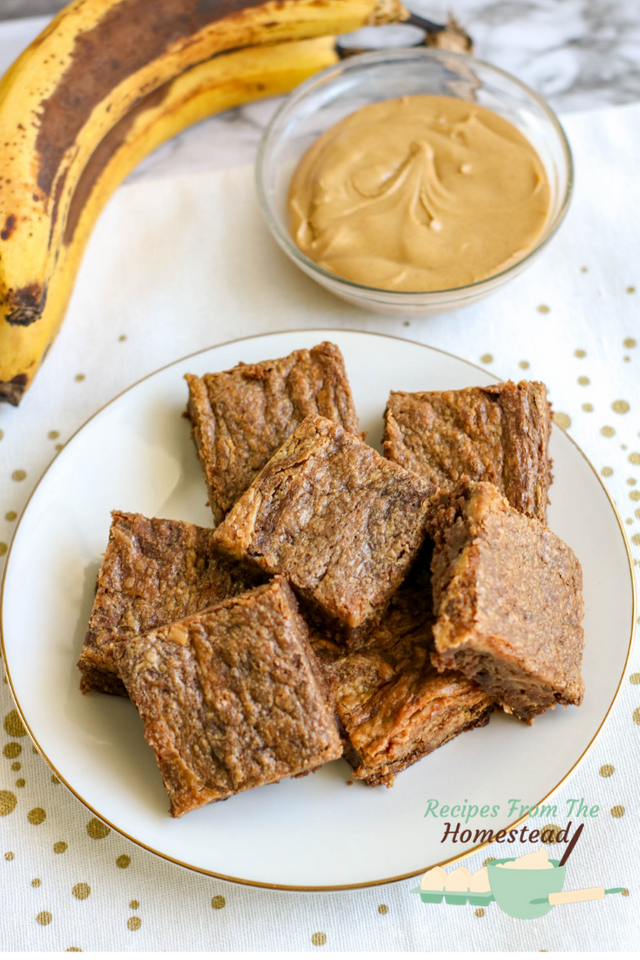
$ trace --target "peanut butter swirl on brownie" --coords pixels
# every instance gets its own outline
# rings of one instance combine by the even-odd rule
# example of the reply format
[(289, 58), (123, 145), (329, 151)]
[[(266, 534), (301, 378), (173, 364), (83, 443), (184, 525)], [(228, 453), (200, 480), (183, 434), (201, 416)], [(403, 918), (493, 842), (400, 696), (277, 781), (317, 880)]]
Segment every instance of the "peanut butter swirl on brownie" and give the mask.
[(241, 364), (226, 372), (206, 374), (202, 377), (186, 374), (189, 387), (188, 411), (193, 427), (193, 434), (207, 485), (215, 522), (220, 522), (282, 443), (307, 415), (319, 415), (341, 424), (349, 433), (358, 434), (358, 421), (342, 355), (338, 347), (327, 341), (309, 350), (298, 350), (283, 358), (252, 364)]
[(325, 418), (308, 416), (270, 460), (213, 535), (214, 542), (233, 558), (251, 563), (267, 573), (283, 575), (306, 601), (329, 618), (351, 629), (373, 624), (382, 614), (390, 598), (404, 578), (424, 540), (428, 501), (434, 490), (432, 484), (384, 458), (357, 437)]
[(431, 658), (438, 670), (457, 669), (482, 686), (506, 710), (528, 723), (539, 713), (558, 704), (581, 704), (584, 690), (581, 668), (584, 640), (583, 626), (582, 569), (571, 549), (548, 528), (514, 510), (491, 483), (470, 483), (433, 498), (427, 526), (436, 543), (432, 563), (432, 581), (436, 622), (434, 626), (435, 651)]
[(551, 424), (551, 407), (546, 398), (546, 386), (540, 382), (501, 383), (485, 388), (476, 387), (459, 390), (413, 393), (391, 392), (385, 414), (384, 451), (390, 459), (426, 477), (440, 489), (449, 489), (462, 479), (492, 482), (516, 509), (545, 523), (551, 474), (548, 447)]
[(116, 671), (113, 655), (113, 645), (158, 626), (178, 619), (255, 586), (260, 580), (253, 571), (243, 570), (217, 553), (212, 544), (213, 530), (178, 521), (147, 518), (139, 514), (113, 511), (108, 546), (98, 575), (95, 602), (78, 666), (82, 674), (81, 687), (84, 693), (93, 690), (126, 696), (126, 691)]
[(116, 654), (118, 669), (145, 726), (145, 735), (154, 752), (171, 802), (171, 815), (178, 817), (205, 804), (227, 798), (242, 791), (307, 773), (343, 754), (333, 709), (328, 705), (323, 684), (307, 642), (307, 630), (291, 590), (283, 579), (276, 580), (184, 619), (117, 646)]

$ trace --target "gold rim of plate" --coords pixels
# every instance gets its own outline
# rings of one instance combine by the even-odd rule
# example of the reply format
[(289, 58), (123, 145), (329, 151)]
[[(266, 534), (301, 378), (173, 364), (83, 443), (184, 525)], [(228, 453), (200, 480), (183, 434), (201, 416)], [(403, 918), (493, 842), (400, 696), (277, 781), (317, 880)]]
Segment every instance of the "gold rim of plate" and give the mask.
[[(58, 770), (45, 754), (31, 728), (16, 694), (7, 659), (4, 638), (4, 593), (13, 545), (19, 528), (34, 495), (58, 456), (93, 419), (122, 396), (160, 372), (214, 349), (236, 343), (279, 335), (316, 332), (306, 328), (268, 332), (229, 340), (183, 356), (144, 376), (117, 394), (104, 404), (75, 431), (61, 450), (56, 454), (35, 485), (22, 511), (13, 534), (6, 559), (0, 594), (0, 647), (11, 693), (20, 717), (39, 754), (71, 793), (92, 813), (113, 830), (141, 848), (167, 861), (206, 876), (251, 887), (298, 892), (333, 892), (367, 888), (398, 882), (419, 876), (436, 866), (445, 866), (466, 859), (491, 844), (482, 843), (458, 855), (401, 875), (353, 884), (308, 886), (280, 884), (249, 880), (219, 873), (186, 863), (159, 851), (130, 835), (106, 818), (80, 795)], [(593, 737), (578, 759), (561, 779), (537, 804), (542, 804), (565, 783), (586, 757), (602, 732), (618, 699), (628, 671), (635, 632), (637, 601), (632, 555), (625, 529), (617, 509), (606, 487), (594, 466), (578, 444), (564, 429), (554, 422), (555, 426), (564, 433), (588, 465), (606, 496), (619, 528), (626, 553), (631, 587), (631, 629), (625, 662), (619, 683), (606, 713)], [(492, 372), (450, 352), (406, 338), (388, 334), (349, 329), (321, 327), (317, 332), (354, 333), (364, 337), (374, 336), (395, 340), (448, 356), (493, 377)], [(524, 815), (505, 827), (507, 831), (515, 828), (527, 820), (528, 816)]]

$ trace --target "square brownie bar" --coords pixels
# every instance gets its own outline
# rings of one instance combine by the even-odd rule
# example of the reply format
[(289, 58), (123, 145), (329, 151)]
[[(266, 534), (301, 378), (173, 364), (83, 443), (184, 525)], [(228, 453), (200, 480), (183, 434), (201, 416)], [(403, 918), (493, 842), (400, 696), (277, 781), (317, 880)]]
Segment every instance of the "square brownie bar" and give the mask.
[(307, 642), (307, 630), (287, 581), (279, 579), (118, 646), (116, 655), (119, 673), (145, 725), (145, 736), (154, 751), (171, 803), (171, 813), (175, 818), (213, 801), (222, 800), (248, 789), (312, 771), (325, 762), (341, 757), (342, 748), (333, 709), (327, 702), (325, 689)]
[(240, 364), (229, 371), (202, 376), (186, 375), (189, 388), (188, 412), (193, 426), (193, 435), (209, 492), (209, 500), (216, 524), (220, 522), (282, 443), (307, 415), (317, 414), (341, 424), (349, 432), (358, 435), (358, 422), (342, 355), (338, 347), (331, 343), (324, 342), (309, 350), (297, 350), (285, 358), (253, 364)]
[(113, 511), (106, 553), (98, 575), (95, 601), (78, 666), (82, 674), (81, 687), (84, 693), (93, 690), (126, 696), (125, 688), (118, 676), (113, 658), (113, 644), (185, 616), (256, 585), (260, 580), (250, 571), (243, 570), (217, 554), (212, 545), (213, 530), (178, 521), (147, 518), (139, 514)]
[(268, 574), (282, 574), (311, 606), (350, 629), (375, 623), (407, 572), (424, 539), (428, 500), (435, 490), (429, 482), (384, 459), (377, 452), (339, 425), (321, 417), (307, 417), (286, 442), (282, 445), (214, 533), (214, 542), (231, 557), (253, 563)]
[(415, 393), (392, 392), (386, 409), (383, 445), (386, 457), (426, 477), (440, 489), (446, 490), (462, 479), (492, 482), (516, 510), (545, 522), (551, 474), (548, 447), (551, 424), (551, 410), (544, 383), (523, 381), (518, 384), (507, 382), (484, 388)]
[(392, 786), (397, 774), (463, 732), (486, 724), (493, 709), (493, 699), (479, 686), (459, 673), (448, 671), (441, 674), (431, 665), (429, 657), (433, 647), (433, 619), (429, 565), (431, 545), (423, 549), (416, 564), (393, 598), (381, 623), (358, 649), (345, 654), (338, 645), (312, 631), (311, 641), (320, 666), (330, 684), (345, 743), (345, 757), (354, 769), (354, 776), (371, 786), (380, 785)]
[(431, 570), (436, 620), (434, 627), (435, 652), (431, 660), (439, 670), (453, 667), (478, 683), (508, 712), (530, 724), (536, 715), (557, 704), (581, 704), (584, 688), (581, 672), (584, 639), (583, 628), (582, 571), (573, 551), (548, 528), (514, 510), (491, 483), (471, 483), (434, 497), (427, 527), (436, 542)]

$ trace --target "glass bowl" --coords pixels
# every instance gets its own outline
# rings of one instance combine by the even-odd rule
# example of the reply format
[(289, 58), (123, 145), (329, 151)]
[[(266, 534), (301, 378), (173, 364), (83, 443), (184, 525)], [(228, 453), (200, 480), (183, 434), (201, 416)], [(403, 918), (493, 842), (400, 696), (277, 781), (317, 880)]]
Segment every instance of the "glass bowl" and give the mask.
[[(557, 117), (543, 99), (519, 80), (498, 68), (463, 54), (421, 48), (389, 50), (356, 55), (315, 75), (295, 89), (267, 126), (261, 141), (256, 164), (257, 191), (263, 215), (277, 243), (301, 270), (339, 297), (365, 309), (386, 315), (423, 316), (454, 310), (475, 303), (513, 279), (529, 265), (553, 237), (567, 212), (573, 187), (573, 161), (567, 138)], [(530, 140), (544, 165), (550, 185), (550, 209), (547, 222), (533, 249), (521, 260), (489, 278), (460, 287), (426, 292), (391, 291), (358, 284), (326, 271), (301, 252), (293, 240), (288, 227), (287, 198), (291, 178), (303, 154), (323, 132), (360, 107), (383, 100), (416, 94), (446, 95), (478, 103), (507, 119)]]

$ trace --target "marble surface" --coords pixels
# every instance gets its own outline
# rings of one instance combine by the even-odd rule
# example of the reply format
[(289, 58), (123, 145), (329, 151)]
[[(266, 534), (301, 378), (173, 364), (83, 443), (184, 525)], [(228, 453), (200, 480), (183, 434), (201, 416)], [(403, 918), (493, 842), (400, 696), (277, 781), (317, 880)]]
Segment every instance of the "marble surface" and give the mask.
[[(559, 113), (640, 101), (640, 0), (455, 0), (445, 3), (434, 0), (411, 0), (407, 5), (415, 12), (442, 23), (451, 9), (474, 39), (476, 55), (511, 72), (540, 92)], [(276, 98), (248, 105), (200, 123), (155, 151), (133, 172), (132, 179), (193, 173), (202, 170), (228, 167), (252, 161), (263, 130), (281, 100)], [(49, 21), (45, 16), (0, 23), (0, 71), (4, 70)], [(38, 12), (58, 9), (60, 0), (0, 0), (0, 16), (15, 16), (15, 11)]]

